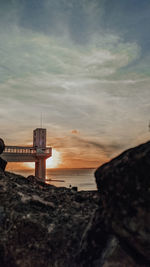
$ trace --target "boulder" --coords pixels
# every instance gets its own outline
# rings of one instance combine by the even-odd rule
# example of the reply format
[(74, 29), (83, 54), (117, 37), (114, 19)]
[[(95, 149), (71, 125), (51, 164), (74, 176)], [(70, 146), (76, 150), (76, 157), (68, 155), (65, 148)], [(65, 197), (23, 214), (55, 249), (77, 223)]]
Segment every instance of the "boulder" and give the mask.
[(100, 193), (103, 206), (105, 212), (104, 221), (105, 228), (110, 232), (117, 237), (120, 243), (133, 257), (138, 262), (144, 263), (147, 265), (150, 259), (150, 206), (149, 207), (150, 201), (150, 141), (144, 144), (128, 150), (96, 170), (95, 174), (97, 186)]
[(150, 266), (149, 253), (150, 235), (149, 228), (150, 223), (149, 216), (149, 205), (150, 201), (149, 197), (150, 189), (150, 142), (128, 150), (112, 160), (98, 168), (95, 173), (97, 186), (100, 196), (99, 206), (94, 213), (82, 236), (76, 260), (76, 266), (81, 267), (145, 267)]

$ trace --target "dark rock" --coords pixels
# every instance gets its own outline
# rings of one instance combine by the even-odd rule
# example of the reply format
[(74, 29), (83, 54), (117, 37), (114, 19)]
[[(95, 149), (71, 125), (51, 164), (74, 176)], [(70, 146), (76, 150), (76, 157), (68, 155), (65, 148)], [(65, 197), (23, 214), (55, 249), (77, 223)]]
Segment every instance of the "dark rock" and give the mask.
[(2, 154), (5, 148), (5, 144), (3, 140), (3, 139), (0, 138), (0, 154)]
[[(58, 188), (36, 180), (35, 177), (31, 176), (27, 178), (7, 172), (1, 172), (0, 173), (0, 245), (0, 266), (35, 267), (61, 266), (70, 267), (75, 261), (75, 257), (81, 240), (82, 234), (87, 226), (93, 212), (98, 207), (97, 192), (75, 192), (66, 188)], [(84, 200), (81, 204), (75, 199), (79, 195), (83, 195)]]
[(70, 189), (77, 192), (78, 191), (78, 187), (75, 186)]
[[(5, 170), (7, 163), (5, 160), (0, 157), (0, 168), (3, 172)], [(5, 148), (5, 145), (3, 139), (0, 138), (0, 154), (2, 154)]]
[(125, 246), (136, 261), (147, 264), (150, 259), (150, 219), (149, 207), (150, 199), (150, 142), (147, 143), (126, 151), (116, 158), (100, 167), (95, 173), (97, 185), (100, 192), (105, 212), (104, 220), (105, 228), (115, 234), (124, 248)]
[(80, 247), (76, 256), (76, 266), (83, 267), (98, 266), (94, 264), (96, 263), (94, 262), (98, 262), (102, 255), (103, 251), (107, 244), (109, 238), (109, 234), (105, 229), (105, 227), (102, 214), (103, 210), (99, 208), (95, 211), (93, 213), (91, 217), (91, 219), (86, 228), (82, 236), (81, 242), (80, 243)]
[(36, 181), (38, 180), (34, 177), (36, 176), (30, 175), (26, 178), (26, 179), (31, 182), (34, 183), (38, 182)]
[(0, 157), (0, 169), (3, 171), (5, 171), (6, 165), (7, 165), (7, 161), (6, 161)]
[(1, 227), (4, 222), (5, 216), (5, 214), (4, 207), (2, 206), (0, 206), (0, 225)]
[(95, 260), (93, 265), (99, 267), (97, 266), (110, 267), (114, 267), (119, 266), (117, 267), (122, 267), (126, 266), (129, 267), (146, 266), (143, 264), (137, 264), (134, 260), (132, 256), (129, 255), (131, 254), (126, 253), (125, 249), (120, 246), (120, 243), (118, 239), (114, 236), (110, 236), (106, 245), (106, 246), (103, 251), (102, 254), (101, 258)]

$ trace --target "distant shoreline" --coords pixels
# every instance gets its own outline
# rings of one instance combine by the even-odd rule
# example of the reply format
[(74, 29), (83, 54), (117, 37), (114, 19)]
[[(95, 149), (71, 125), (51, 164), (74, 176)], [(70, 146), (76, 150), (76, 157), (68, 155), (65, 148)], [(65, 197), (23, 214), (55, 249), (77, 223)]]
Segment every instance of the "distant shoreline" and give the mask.
[[(47, 171), (54, 170), (58, 170), (56, 171), (63, 170), (91, 170), (89, 169), (93, 170), (91, 169), (97, 169), (97, 167), (92, 167), (90, 168), (47, 168)], [(20, 171), (18, 172), (22, 171), (20, 172), (25, 172), (34, 170), (34, 168), (29, 168), (27, 169), (21, 169), (17, 170), (19, 169), (14, 170), (13, 168), (13, 170), (9, 169), (6, 170), (9, 171), (14, 171), (12, 172), (18, 171), (16, 172)]]

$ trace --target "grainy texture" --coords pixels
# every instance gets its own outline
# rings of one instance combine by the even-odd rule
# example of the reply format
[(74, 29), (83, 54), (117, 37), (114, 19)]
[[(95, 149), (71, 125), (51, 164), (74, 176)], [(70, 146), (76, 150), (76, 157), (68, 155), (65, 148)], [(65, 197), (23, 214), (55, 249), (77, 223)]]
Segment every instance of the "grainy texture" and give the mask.
[(99, 191), (91, 192), (78, 192), (65, 188), (58, 188), (39, 182), (33, 177), (25, 178), (21, 176), (1, 171), (0, 173), (0, 266), (7, 267), (97, 267), (146, 267), (150, 266), (149, 250), (150, 218), (149, 220), (150, 166), (150, 142), (124, 152), (123, 154), (97, 169), (96, 174), (96, 180)]
[(150, 214), (149, 210), (150, 196), (150, 142), (126, 151), (119, 156), (97, 169), (95, 174), (98, 190), (100, 193), (100, 200), (99, 209), (97, 209), (83, 235), (78, 255), (76, 262), (76, 266), (84, 267), (121, 267), (150, 266)]
[(59, 188), (39, 182), (33, 177), (25, 178), (16, 174), (1, 171), (0, 174), (0, 253), (0, 266), (18, 266), (25, 267), (52, 266), (69, 267), (75, 260), (75, 256), (79, 247), (82, 234), (99, 202), (99, 197), (97, 192), (78, 192), (65, 188)]
[(146, 258), (150, 260), (150, 227), (149, 229), (150, 221), (150, 205), (149, 207), (150, 199), (150, 142), (129, 150), (128, 150), (107, 164), (104, 165), (95, 172), (96, 180), (98, 188), (101, 193), (104, 207), (106, 212), (105, 221), (109, 228), (111, 226), (113, 230), (120, 238), (125, 239), (125, 242)]
[(5, 160), (0, 157), (0, 168), (2, 171), (6, 171), (5, 170), (7, 163)]

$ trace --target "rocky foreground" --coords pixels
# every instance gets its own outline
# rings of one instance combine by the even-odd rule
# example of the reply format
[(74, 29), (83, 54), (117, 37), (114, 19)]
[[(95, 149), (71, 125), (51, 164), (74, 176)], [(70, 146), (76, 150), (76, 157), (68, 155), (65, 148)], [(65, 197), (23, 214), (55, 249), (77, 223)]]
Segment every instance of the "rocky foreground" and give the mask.
[(77, 192), (73, 190), (65, 188), (59, 188), (39, 182), (33, 177), (25, 178), (21, 176), (6, 172), (0, 170), (0, 266), (25, 267), (51, 266), (62, 267), (82, 267), (86, 266), (101, 267), (150, 266), (150, 255), (149, 251), (150, 237), (150, 226), (149, 206), (150, 200), (149, 196), (150, 192), (150, 142), (126, 151), (118, 157), (100, 167), (96, 172), (96, 180), (99, 191), (87, 192)]

